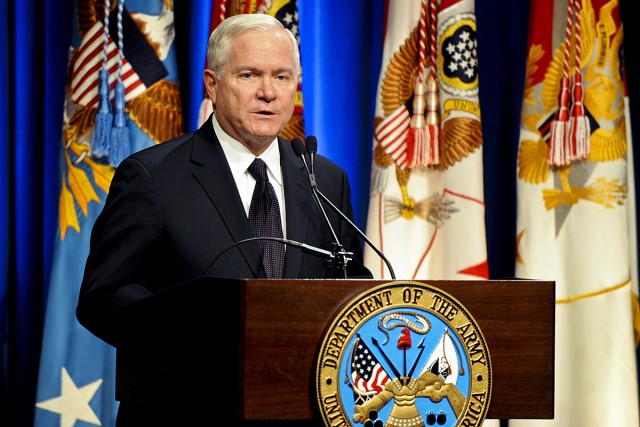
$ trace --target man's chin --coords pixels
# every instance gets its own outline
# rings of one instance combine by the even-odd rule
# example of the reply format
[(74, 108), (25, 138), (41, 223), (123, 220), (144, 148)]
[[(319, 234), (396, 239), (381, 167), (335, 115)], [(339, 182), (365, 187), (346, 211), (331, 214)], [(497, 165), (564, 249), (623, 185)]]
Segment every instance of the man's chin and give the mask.
[(250, 132), (243, 134), (243, 138), (240, 140), (243, 144), (247, 145), (247, 143), (254, 147), (259, 146), (266, 147), (270, 143), (277, 137), (279, 132), (279, 128), (268, 129), (270, 130), (263, 129), (257, 130), (255, 129)]
[(284, 127), (277, 123), (278, 124), (272, 123), (274, 124), (260, 124), (254, 128), (251, 134), (256, 138), (272, 140), (277, 136)]

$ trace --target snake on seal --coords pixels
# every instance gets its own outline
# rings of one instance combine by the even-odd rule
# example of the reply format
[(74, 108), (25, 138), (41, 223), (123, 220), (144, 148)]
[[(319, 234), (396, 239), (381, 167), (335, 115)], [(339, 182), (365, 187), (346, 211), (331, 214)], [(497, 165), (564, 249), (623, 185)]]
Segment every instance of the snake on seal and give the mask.
[[(383, 345), (387, 343), (390, 337), (389, 330), (393, 329), (400, 326), (406, 327), (412, 331), (424, 335), (429, 331), (431, 326), (429, 320), (421, 314), (409, 311), (397, 311), (399, 312), (394, 312), (381, 317), (378, 322), (378, 328), (386, 334), (386, 339)], [(415, 321), (409, 318), (407, 315), (415, 316), (416, 320)], [(399, 322), (391, 324), (389, 323), (395, 321)]]

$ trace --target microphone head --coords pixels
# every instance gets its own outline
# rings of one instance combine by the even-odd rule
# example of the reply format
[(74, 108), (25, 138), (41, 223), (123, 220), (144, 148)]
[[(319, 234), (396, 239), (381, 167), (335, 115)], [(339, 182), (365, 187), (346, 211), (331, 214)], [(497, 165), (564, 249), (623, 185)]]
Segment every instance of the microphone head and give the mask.
[(296, 137), (291, 140), (291, 144), (295, 154), (298, 156), (302, 156), (305, 152), (305, 147), (301, 139)]
[(314, 136), (308, 136), (306, 139), (306, 149), (307, 153), (311, 154), (315, 154), (317, 151), (317, 138)]

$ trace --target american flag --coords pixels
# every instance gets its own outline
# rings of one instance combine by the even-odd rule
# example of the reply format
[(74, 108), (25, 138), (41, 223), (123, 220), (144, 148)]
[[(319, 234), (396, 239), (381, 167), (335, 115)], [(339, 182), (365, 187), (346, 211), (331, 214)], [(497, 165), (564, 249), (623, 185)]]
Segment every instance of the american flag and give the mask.
[[(128, 102), (146, 91), (150, 87), (159, 81), (166, 78), (169, 73), (158, 54), (127, 9), (123, 7), (123, 13), (119, 24), (117, 10), (112, 11), (109, 18), (109, 30), (107, 36), (106, 66), (109, 74), (110, 98), (114, 97), (114, 88), (117, 82), (119, 72), (125, 89), (125, 101)], [(80, 45), (72, 58), (72, 73), (70, 82), (72, 99), (77, 104), (90, 107), (97, 107), (99, 99), (98, 89), (99, 79), (99, 70), (103, 67), (105, 27), (103, 22), (97, 21), (84, 36)], [(167, 16), (172, 16), (172, 12), (162, 14), (149, 24), (149, 29), (156, 25), (162, 27), (166, 22)], [(133, 13), (141, 20), (149, 19), (151, 15), (138, 13)], [(116, 42), (122, 37), (122, 52), (121, 53)], [(119, 60), (122, 53), (122, 69), (119, 71)], [(149, 33), (150, 37), (160, 31)], [(164, 53), (164, 49), (158, 48)]]
[(367, 399), (383, 391), (385, 384), (391, 380), (386, 372), (364, 341), (359, 336), (356, 341), (353, 353), (351, 375), (354, 393), (359, 397)]
[[(103, 56), (103, 41), (104, 25), (98, 21), (85, 37), (73, 62), (73, 72), (71, 82), (72, 98), (76, 103), (90, 107), (96, 107), (98, 103), (98, 72), (102, 66)], [(122, 77), (125, 88), (125, 100), (129, 101), (145, 91), (146, 87), (140, 77), (133, 69), (126, 57), (122, 63)], [(111, 90), (115, 87), (118, 73), (118, 59), (119, 51), (114, 41), (109, 36), (108, 41), (108, 56), (107, 67), (109, 71), (109, 82)], [(113, 98), (113, 90), (110, 97)]]

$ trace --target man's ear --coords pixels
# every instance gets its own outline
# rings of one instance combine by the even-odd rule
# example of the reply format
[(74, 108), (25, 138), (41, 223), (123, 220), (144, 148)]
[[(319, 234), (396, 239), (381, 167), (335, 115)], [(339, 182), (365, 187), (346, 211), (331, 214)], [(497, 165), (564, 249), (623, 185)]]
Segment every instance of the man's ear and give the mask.
[(203, 74), (204, 82), (205, 89), (208, 97), (212, 102), (215, 106), (216, 101), (217, 91), (217, 82), (215, 76), (215, 72), (210, 69), (205, 69)]

